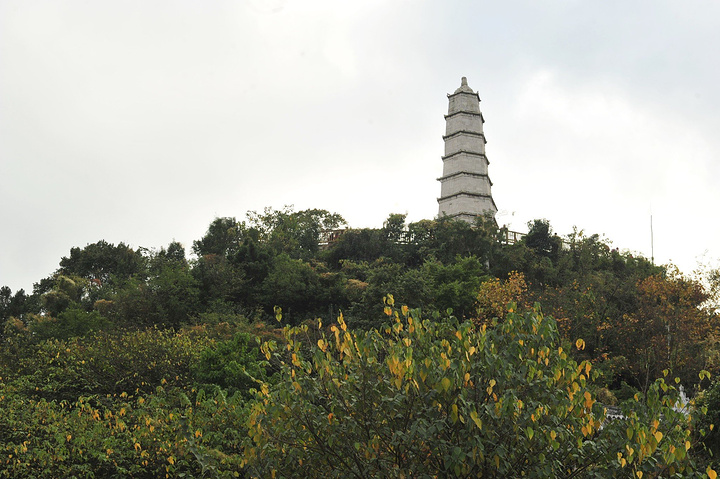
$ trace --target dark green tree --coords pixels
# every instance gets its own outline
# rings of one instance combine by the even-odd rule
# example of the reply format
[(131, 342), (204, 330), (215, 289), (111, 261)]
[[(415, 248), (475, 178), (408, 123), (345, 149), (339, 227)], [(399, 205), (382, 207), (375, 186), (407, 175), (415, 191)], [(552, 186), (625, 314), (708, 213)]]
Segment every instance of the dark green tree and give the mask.
[(224, 217), (220, 218), (215, 218), (208, 228), (207, 232), (202, 239), (193, 242), (193, 252), (200, 257), (208, 255), (214, 255), (224, 257), (234, 254), (239, 246), (247, 230), (246, 226), (244, 222), (239, 222), (233, 217)]
[(101, 240), (81, 249), (77, 247), (71, 248), (70, 256), (61, 258), (59, 273), (66, 276), (77, 276), (88, 280), (97, 281), (103, 284), (108, 283), (113, 276), (121, 279), (126, 279), (143, 271), (145, 259), (139, 250), (134, 250), (122, 242), (117, 245)]

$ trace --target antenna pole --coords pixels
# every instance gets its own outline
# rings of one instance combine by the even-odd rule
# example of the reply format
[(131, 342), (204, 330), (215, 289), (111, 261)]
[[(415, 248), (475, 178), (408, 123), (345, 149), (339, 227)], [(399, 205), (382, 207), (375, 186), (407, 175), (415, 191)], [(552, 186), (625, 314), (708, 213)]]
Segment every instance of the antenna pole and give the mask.
[(650, 223), (651, 243), (651, 261), (654, 266), (654, 241), (653, 230), (653, 226), (652, 213), (650, 216)]

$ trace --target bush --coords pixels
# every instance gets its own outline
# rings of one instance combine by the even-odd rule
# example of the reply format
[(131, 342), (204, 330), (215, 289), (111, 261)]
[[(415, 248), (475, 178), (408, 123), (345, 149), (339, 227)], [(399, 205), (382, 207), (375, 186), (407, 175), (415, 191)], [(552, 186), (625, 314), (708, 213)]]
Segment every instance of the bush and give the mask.
[(54, 400), (76, 401), (80, 396), (128, 393), (151, 393), (158, 385), (173, 386), (188, 389), (194, 384), (190, 369), (210, 340), (189, 331), (174, 332), (152, 329), (112, 333), (98, 332), (82, 338), (77, 337), (66, 340), (54, 339), (40, 342), (32, 353), (20, 359), (17, 370), (13, 372), (16, 386), (30, 396)]
[(274, 343), (264, 343), (263, 352), (281, 365), (280, 380), (274, 387), (264, 386), (251, 410), (245, 456), (247, 469), (253, 477), (539, 477), (633, 477), (681, 474), (688, 478), (697, 467), (688, 452), (688, 419), (672, 409), (678, 394), (660, 378), (646, 393), (621, 406), (626, 420), (606, 421), (604, 408), (593, 399), (590, 362), (576, 363), (560, 343), (556, 322), (535, 309), (522, 314), (510, 311), (500, 325), (476, 328), (471, 322), (421, 320), (420, 311), (394, 310), (391, 297), (385, 310), (393, 321), (380, 331), (350, 332), (342, 318), (313, 344), (302, 344), (301, 338), (307, 337), (308, 327), (285, 328), (286, 346), (278, 350)]
[(28, 325), (36, 340), (54, 339), (68, 339), (73, 337), (84, 336), (90, 332), (102, 330), (108, 323), (107, 319), (102, 316), (98, 311), (86, 311), (78, 307), (66, 309), (66, 310), (60, 313), (57, 318), (35, 316), (35, 320)]
[(224, 394), (200, 396), (193, 402), (180, 390), (158, 388), (151, 396), (131, 398), (123, 394), (105, 398), (89, 397), (70, 402), (59, 402), (24, 398), (4, 389), (0, 396), (0, 478), (117, 477), (151, 478), (164, 477), (239, 477), (241, 444), (243, 440), (242, 425), (246, 416), (242, 401), (236, 397), (227, 398)]
[(720, 426), (720, 380), (715, 379), (709, 388), (702, 392), (695, 402), (696, 410), (700, 413), (696, 415), (695, 430), (695, 437), (702, 444), (706, 458), (716, 465), (720, 464), (720, 433), (718, 429)]
[(201, 385), (216, 385), (225, 389), (229, 395), (238, 392), (245, 397), (250, 397), (250, 388), (258, 388), (256, 380), (268, 380), (265, 368), (266, 363), (260, 355), (258, 345), (253, 337), (249, 333), (237, 332), (232, 339), (218, 342), (202, 351), (198, 360), (192, 368), (195, 379)]

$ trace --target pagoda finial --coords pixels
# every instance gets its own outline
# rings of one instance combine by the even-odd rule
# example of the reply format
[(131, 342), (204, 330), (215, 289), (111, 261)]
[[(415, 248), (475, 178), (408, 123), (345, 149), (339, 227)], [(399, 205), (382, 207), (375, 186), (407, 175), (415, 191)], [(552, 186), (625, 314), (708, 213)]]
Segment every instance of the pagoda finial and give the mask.
[(461, 81), (461, 85), (457, 90), (456, 88), (455, 93), (461, 93), (459, 92), (468, 93), (474, 93), (472, 89), (472, 88), (469, 87), (466, 77), (462, 77)]

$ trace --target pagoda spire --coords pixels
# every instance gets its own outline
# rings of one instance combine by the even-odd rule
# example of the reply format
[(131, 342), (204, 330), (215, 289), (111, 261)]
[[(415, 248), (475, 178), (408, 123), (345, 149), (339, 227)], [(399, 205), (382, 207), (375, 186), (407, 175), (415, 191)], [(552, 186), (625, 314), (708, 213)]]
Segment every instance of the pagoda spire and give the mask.
[(473, 222), (479, 217), (490, 214), (494, 219), (497, 209), (491, 194), (492, 183), (488, 175), (489, 162), (485, 154), (486, 140), (483, 131), (484, 119), (479, 107), (480, 97), (468, 85), (466, 77), (462, 77), (461, 86), (448, 96), (449, 104), (446, 120), (446, 132), (443, 137), (445, 144), (445, 153), (443, 157), (443, 176), (437, 179), (441, 184), (441, 195), (438, 199), (439, 207), (439, 217), (446, 216)]

